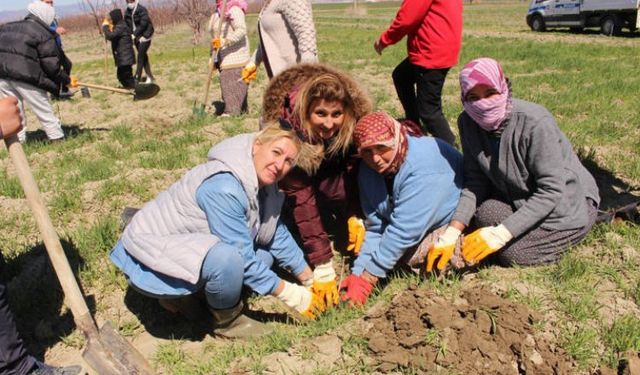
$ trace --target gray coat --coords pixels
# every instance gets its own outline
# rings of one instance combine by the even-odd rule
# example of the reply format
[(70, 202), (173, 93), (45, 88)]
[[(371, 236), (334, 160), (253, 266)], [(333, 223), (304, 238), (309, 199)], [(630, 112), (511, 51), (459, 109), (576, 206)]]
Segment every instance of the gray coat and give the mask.
[(457, 118), (464, 156), (464, 188), (453, 219), (468, 225), (478, 205), (488, 198), (497, 198), (511, 204), (515, 212), (501, 223), (516, 237), (539, 225), (544, 229), (561, 230), (582, 228), (588, 224), (587, 197), (599, 204), (600, 199), (595, 181), (579, 160), (567, 138), (557, 126), (553, 117), (544, 107), (514, 98), (512, 114), (500, 138), (498, 159), (492, 156), (490, 134), (482, 129), (464, 112)]
[(211, 233), (205, 213), (199, 206), (196, 200), (196, 191), (203, 181), (214, 174), (222, 172), (231, 172), (241, 183), (249, 203), (249, 210), (246, 214), (247, 230), (255, 231), (255, 242), (263, 246), (270, 243), (274, 235), (284, 197), (275, 184), (263, 188), (265, 194), (258, 195), (259, 187), (252, 155), (252, 147), (255, 137), (254, 133), (240, 135), (224, 140), (209, 151), (208, 162), (197, 166), (186, 173), (182, 178), (145, 205), (134, 217), (123, 233), (122, 242), (128, 253), (149, 268), (154, 271), (195, 284), (199, 280), (202, 263), (209, 249), (220, 240)]

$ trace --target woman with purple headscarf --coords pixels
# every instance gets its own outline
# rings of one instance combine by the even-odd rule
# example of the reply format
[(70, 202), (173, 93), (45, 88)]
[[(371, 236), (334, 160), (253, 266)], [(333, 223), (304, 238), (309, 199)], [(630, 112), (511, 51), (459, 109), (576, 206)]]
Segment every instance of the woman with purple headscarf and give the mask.
[(428, 267), (429, 271), (435, 259), (439, 259), (438, 268), (444, 267), (453, 252), (453, 248), (462, 231), (470, 225), (475, 229), (463, 239), (462, 254), (467, 263), (476, 264), (492, 253), (495, 261), (504, 265), (516, 264), (526, 266), (557, 261), (565, 250), (582, 240), (594, 224), (600, 199), (595, 180), (580, 162), (567, 138), (557, 126), (553, 117), (543, 106), (513, 98), (510, 85), (499, 63), (489, 58), (480, 58), (467, 63), (460, 73), (461, 96), (464, 112), (457, 118), (464, 158), (464, 186), (459, 203), (447, 230), (430, 250)]

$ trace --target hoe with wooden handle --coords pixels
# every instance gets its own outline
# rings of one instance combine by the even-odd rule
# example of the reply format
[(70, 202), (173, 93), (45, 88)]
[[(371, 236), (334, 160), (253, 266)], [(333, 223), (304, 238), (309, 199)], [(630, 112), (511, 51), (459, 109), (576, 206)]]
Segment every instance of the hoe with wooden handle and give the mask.
[[(150, 99), (158, 94), (160, 90), (160, 88), (157, 84), (153, 83), (140, 83), (136, 84), (134, 89), (117, 88), (95, 84), (88, 83), (84, 82), (79, 82), (77, 79), (73, 78), (71, 83), (71, 87), (77, 87), (77, 86), (102, 90), (124, 94), (133, 95), (133, 101)], [(89, 96), (91, 95), (86, 95), (83, 91), (83, 96)]]
[(65, 301), (72, 313), (77, 326), (83, 333), (85, 337), (85, 348), (82, 355), (89, 366), (99, 375), (152, 375), (153, 371), (143, 356), (129, 343), (117, 333), (108, 322), (99, 330), (87, 306), (61, 245), (59, 238), (51, 221), (21, 145), (16, 135), (4, 140), (15, 168), (17, 175), (34, 216), (50, 259), (63, 290), (65, 297)]
[[(214, 49), (211, 57), (212, 63), (209, 69), (207, 79), (205, 82), (205, 90), (203, 102), (200, 106), (200, 108), (194, 108), (192, 112), (202, 115), (206, 113), (206, 109), (208, 105), (208, 100), (210, 88), (211, 83), (215, 69), (215, 61), (219, 53), (219, 49)], [(219, 22), (215, 33), (215, 37), (221, 37), (223, 20), (225, 16), (227, 5), (227, 1), (223, 0), (221, 12), (219, 14)]]

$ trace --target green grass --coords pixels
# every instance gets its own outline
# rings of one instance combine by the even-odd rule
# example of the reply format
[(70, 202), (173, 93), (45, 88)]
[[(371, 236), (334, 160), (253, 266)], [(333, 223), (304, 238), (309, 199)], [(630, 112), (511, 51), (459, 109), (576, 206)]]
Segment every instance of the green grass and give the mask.
[(24, 194), (21, 186), (19, 180), (15, 177), (10, 177), (5, 171), (0, 171), (0, 195), (9, 198), (24, 198)]
[(603, 332), (604, 340), (607, 346), (608, 363), (610, 367), (616, 367), (618, 362), (623, 359), (628, 350), (636, 351), (640, 351), (640, 318), (634, 315), (625, 315), (615, 320), (611, 327)]

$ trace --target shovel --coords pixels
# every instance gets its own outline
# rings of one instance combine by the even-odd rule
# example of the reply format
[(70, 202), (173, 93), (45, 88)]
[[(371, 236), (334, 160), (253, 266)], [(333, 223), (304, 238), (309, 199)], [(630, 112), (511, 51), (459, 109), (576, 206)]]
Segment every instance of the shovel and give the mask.
[[(210, 88), (210, 86), (215, 68), (215, 63), (217, 56), (219, 52), (219, 49), (214, 49), (211, 57), (212, 61), (205, 84), (205, 91), (203, 103), (198, 107), (194, 106), (193, 113), (197, 115), (204, 115), (206, 112), (206, 108), (208, 104), (208, 100)], [(223, 19), (226, 13), (227, 1), (223, 0), (222, 5), (222, 11), (219, 13), (220, 17), (217, 27), (215, 35), (218, 37), (220, 37), (222, 30)]]
[(77, 326), (83, 333), (85, 337), (85, 347), (82, 356), (88, 365), (99, 375), (150, 375), (154, 374), (144, 357), (129, 343), (115, 331), (111, 324), (107, 323), (99, 330), (89, 310), (74, 276), (42, 199), (21, 145), (16, 135), (4, 140), (28, 202), (33, 213), (50, 259), (63, 290), (65, 297), (65, 303), (69, 306)]
[[(117, 88), (95, 84), (86, 83), (82, 82), (75, 81), (71, 84), (75, 86), (80, 86), (83, 88), (91, 88), (125, 94), (133, 95), (133, 101), (150, 99), (158, 94), (160, 90), (160, 88), (157, 84), (153, 83), (137, 83), (134, 89)], [(89, 90), (82, 90), (83, 97), (90, 97)]]

